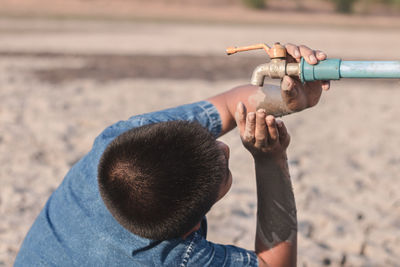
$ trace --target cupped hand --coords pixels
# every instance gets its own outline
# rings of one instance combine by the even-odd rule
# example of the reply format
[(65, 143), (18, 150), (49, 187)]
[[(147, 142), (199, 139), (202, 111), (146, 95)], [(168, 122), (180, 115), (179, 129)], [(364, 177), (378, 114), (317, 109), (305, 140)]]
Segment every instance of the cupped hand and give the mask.
[(247, 113), (246, 108), (242, 102), (239, 102), (237, 106), (236, 115), (236, 121), (242, 142), (246, 149), (252, 154), (254, 158), (267, 157), (277, 157), (286, 156), (286, 150), (290, 141), (290, 137), (283, 122), (275, 119), (272, 115), (267, 115), (264, 109), (260, 109), (256, 112), (251, 112)]
[[(330, 81), (318, 81), (302, 83), (299, 78), (285, 76), (282, 80), (281, 86), (282, 90), (282, 97), (291, 111), (299, 111), (316, 105), (321, 97), (322, 90), (329, 90), (330, 86)], [(287, 51), (287, 63), (300, 62), (302, 57), (303, 57), (306, 62), (313, 65), (318, 63), (318, 62), (327, 58), (327, 56), (324, 52), (317, 50), (313, 50), (306, 46), (302, 45), (298, 46), (293, 44), (286, 44), (285, 47)]]

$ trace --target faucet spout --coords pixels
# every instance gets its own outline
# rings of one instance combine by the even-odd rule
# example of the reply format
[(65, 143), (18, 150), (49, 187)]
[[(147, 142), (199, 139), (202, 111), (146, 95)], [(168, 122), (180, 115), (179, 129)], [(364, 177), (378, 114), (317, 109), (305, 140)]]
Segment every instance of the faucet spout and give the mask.
[(251, 84), (257, 86), (263, 86), (265, 77), (269, 75), (269, 63), (265, 63), (258, 66), (254, 69), (251, 80)]
[(294, 77), (299, 77), (300, 69), (300, 63), (287, 63), (286, 60), (280, 59), (273, 59), (268, 63), (262, 64), (255, 68), (253, 72), (251, 80), (251, 84), (257, 86), (263, 86), (265, 77), (276, 79), (282, 79), (286, 75)]

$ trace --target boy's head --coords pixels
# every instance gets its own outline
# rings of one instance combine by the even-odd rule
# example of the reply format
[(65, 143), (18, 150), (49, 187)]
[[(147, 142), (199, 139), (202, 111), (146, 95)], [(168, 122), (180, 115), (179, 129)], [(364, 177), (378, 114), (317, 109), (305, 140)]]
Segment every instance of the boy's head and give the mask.
[(172, 121), (148, 125), (133, 129), (122, 134), (109, 144), (102, 156), (99, 166), (98, 178), (100, 193), (106, 206), (118, 222), (128, 230), (140, 236), (151, 239), (160, 240), (182, 237), (194, 227), (210, 209), (213, 204), (229, 190), (231, 178), (228, 166), (229, 149), (223, 144), (219, 142), (205, 129), (198, 123), (179, 121)]

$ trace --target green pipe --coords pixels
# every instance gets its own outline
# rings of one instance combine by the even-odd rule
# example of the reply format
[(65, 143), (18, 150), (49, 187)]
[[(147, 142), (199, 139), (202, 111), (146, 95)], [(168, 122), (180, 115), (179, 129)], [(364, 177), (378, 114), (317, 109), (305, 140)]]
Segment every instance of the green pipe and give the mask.
[(302, 82), (321, 80), (338, 80), (342, 78), (389, 78), (400, 79), (400, 61), (343, 61), (340, 59), (329, 59), (322, 61), (315, 65), (309, 65), (302, 57), (300, 65), (300, 78)]

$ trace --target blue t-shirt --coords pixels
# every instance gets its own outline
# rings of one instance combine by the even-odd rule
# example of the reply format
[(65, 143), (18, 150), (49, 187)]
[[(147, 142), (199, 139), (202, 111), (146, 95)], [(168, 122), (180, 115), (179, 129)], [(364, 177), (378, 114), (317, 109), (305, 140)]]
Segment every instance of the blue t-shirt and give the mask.
[(204, 101), (196, 103), (133, 117), (126, 121), (121, 121), (105, 129), (96, 139), (90, 152), (72, 167), (61, 184), (52, 194), (28, 233), (20, 249), (15, 262), (15, 266), (184, 266), (258, 266), (257, 256), (254, 252), (233, 246), (215, 244), (206, 240), (206, 232), (207, 226), (204, 218), (201, 228), (184, 239), (176, 239), (161, 241), (156, 241), (143, 238), (131, 233), (120, 225), (106, 208), (99, 193), (97, 178), (98, 163), (104, 150), (111, 141), (127, 130), (149, 124), (165, 121), (177, 120), (196, 121), (208, 129), (215, 137), (221, 133), (221, 120), (217, 109), (209, 102)]

